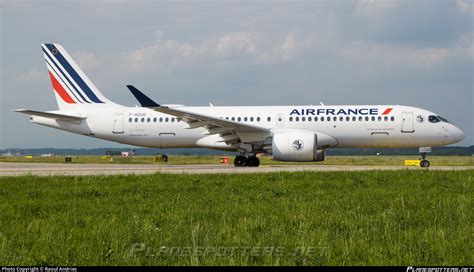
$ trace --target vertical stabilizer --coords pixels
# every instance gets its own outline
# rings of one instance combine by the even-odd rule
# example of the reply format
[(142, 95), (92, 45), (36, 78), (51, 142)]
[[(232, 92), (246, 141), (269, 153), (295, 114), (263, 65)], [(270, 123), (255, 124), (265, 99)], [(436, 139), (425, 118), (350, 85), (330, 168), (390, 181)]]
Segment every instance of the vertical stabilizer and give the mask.
[(75, 109), (83, 107), (98, 107), (106, 105), (116, 105), (115, 103), (109, 100), (103, 95), (86, 75), (72, 58), (60, 44), (46, 43), (41, 44), (48, 70), (49, 75), (59, 108), (61, 110)]

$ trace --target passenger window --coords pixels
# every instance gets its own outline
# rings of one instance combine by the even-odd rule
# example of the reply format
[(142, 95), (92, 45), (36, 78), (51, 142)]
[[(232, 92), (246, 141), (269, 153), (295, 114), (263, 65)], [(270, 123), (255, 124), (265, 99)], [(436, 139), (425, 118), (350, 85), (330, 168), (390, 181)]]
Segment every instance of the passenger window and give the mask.
[(344, 119), (342, 116), (338, 119), (341, 121), (345, 120)]
[(232, 117), (231, 120), (234, 121), (235, 121), (235, 117)]
[(229, 120), (229, 117), (225, 117), (226, 120)]
[(244, 117), (244, 121), (247, 122), (248, 118), (246, 117)]
[(392, 120), (390, 121), (395, 121), (395, 117), (393, 116), (392, 115), (390, 119)]
[(295, 117), (295, 121), (299, 122), (297, 121), (299, 121), (299, 117)]
[(312, 121), (312, 117), (308, 117), (308, 121)]
[(314, 121), (318, 121), (318, 117), (314, 117)]
[(257, 122), (260, 122), (260, 117), (257, 117)]
[(354, 115), (352, 118), (352, 121), (356, 121), (357, 119)]
[(267, 117), (267, 121), (270, 122), (271, 121), (271, 117)]
[(289, 121), (292, 122), (293, 121), (293, 117), (289, 117)]
[(325, 119), (325, 117), (321, 117), (321, 121), (324, 121)]
[(135, 118), (135, 122), (138, 122), (138, 118)]
[(369, 121), (369, 117), (367, 115), (365, 118), (365, 121)]
[(348, 115), (346, 118), (346, 121), (350, 121), (350, 117)]
[(141, 119), (142, 124), (145, 120), (145, 118), (141, 118)]
[(171, 122), (174, 122), (175, 120), (174, 116), (172, 119), (171, 117)]
[(333, 117), (333, 121), (337, 121), (337, 117)]
[(154, 124), (155, 123), (157, 122), (157, 118), (155, 116), (153, 119)]
[(163, 122), (163, 118), (161, 116), (159, 119), (159, 122)]
[(302, 117), (301, 120), (304, 121), (305, 121), (305, 117)]
[(147, 118), (147, 119), (148, 124), (151, 120), (150, 118)]
[(359, 121), (362, 121), (363, 119), (363, 117), (361, 116), (359, 116)]
[(240, 122), (241, 121), (241, 117), (238, 117), (237, 120), (238, 121)]
[(132, 118), (129, 118), (129, 123), (132, 122)]
[(380, 116), (378, 116), (378, 121), (381, 121), (382, 119), (382, 117)]
[(254, 117), (250, 117), (250, 121), (253, 122), (254, 121)]
[(376, 118), (373, 116), (371, 118), (372, 121), (375, 121)]
[(384, 119), (384, 121), (388, 121), (388, 116), (385, 116)]
[(169, 120), (169, 118), (167, 116), (165, 119), (165, 122), (168, 122)]

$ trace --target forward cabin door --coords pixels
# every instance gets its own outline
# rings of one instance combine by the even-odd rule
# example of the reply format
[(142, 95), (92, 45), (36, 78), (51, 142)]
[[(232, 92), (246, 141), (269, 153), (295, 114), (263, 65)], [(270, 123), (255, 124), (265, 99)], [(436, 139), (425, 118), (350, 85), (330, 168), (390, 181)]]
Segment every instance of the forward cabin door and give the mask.
[(124, 114), (122, 113), (115, 113), (113, 119), (113, 133), (116, 134), (120, 134), (124, 133)]
[(402, 125), (401, 132), (404, 133), (413, 133), (414, 131), (414, 119), (413, 115), (415, 115), (411, 112), (402, 112)]

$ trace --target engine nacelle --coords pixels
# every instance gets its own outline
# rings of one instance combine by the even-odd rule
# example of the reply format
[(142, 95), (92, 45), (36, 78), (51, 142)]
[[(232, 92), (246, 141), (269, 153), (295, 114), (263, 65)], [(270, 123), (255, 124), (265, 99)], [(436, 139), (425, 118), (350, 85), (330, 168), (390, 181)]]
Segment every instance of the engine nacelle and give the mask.
[(273, 159), (281, 161), (293, 161), (297, 162), (314, 161), (324, 161), (324, 150), (318, 150), (317, 135), (315, 132), (298, 130), (299, 131), (281, 131), (274, 134), (272, 140), (272, 149)]

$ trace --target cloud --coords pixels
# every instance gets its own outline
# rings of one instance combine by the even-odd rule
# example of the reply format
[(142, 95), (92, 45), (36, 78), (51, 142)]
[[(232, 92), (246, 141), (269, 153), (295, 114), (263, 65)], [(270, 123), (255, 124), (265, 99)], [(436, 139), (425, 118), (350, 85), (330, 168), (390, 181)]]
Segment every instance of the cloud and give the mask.
[[(258, 56), (258, 60), (264, 63), (271, 62), (289, 61), (289, 60), (293, 59), (298, 52), (298, 50), (303, 49), (312, 45), (307, 41), (303, 43), (299, 43), (296, 38), (294, 33), (290, 31), (286, 36), (281, 44), (276, 46), (269, 52), (264, 52)], [(303, 50), (299, 51), (300, 52)]]
[(271, 42), (263, 33), (245, 32), (238, 32), (226, 33), (219, 36), (191, 43), (170, 39), (163, 39), (163, 35), (160, 31), (156, 33), (156, 40), (154, 44), (126, 53), (122, 54), (124, 66), (132, 70), (139, 71), (157, 69), (164, 66), (189, 65), (204, 59), (212, 62), (233, 61), (237, 62), (260, 63), (283, 62), (292, 60), (301, 50), (308, 46), (308, 42), (299, 41), (294, 32), (289, 32), (278, 42)]
[(36, 69), (36, 68), (24, 73), (22, 73), (18, 75), (18, 80), (25, 81), (46, 81), (49, 79), (48, 76), (47, 71), (45, 66), (45, 69), (40, 71), (41, 70)]
[(377, 16), (382, 15), (398, 6), (403, 1), (399, 0), (359, 0), (356, 5), (355, 10), (354, 10), (356, 15), (367, 16)]
[(93, 53), (82, 51), (77, 51), (72, 53), (71, 54), (71, 55), (81, 68), (85, 70), (93, 70), (98, 68), (104, 61), (104, 60)]
[(463, 36), (451, 47), (420, 47), (405, 45), (390, 44), (362, 41), (350, 43), (341, 50), (341, 54), (349, 63), (358, 64), (376, 70), (381, 66), (393, 68), (400, 68), (419, 71), (432, 69), (436, 67), (439, 67), (448, 62), (457, 59), (473, 59), (473, 46), (472, 41), (467, 36)]
[(232, 33), (226, 34), (218, 38), (214, 41), (209, 42), (207, 50), (211, 51), (215, 46), (215, 54), (219, 57), (228, 57), (243, 54), (254, 55), (257, 50), (257, 41), (258, 37), (255, 33), (245, 32), (238, 32), (236, 33)]
[(474, 15), (474, 6), (472, 2), (473, 1), (467, 0), (456, 0), (456, 4), (460, 11), (463, 12), (468, 13), (472, 15)]

